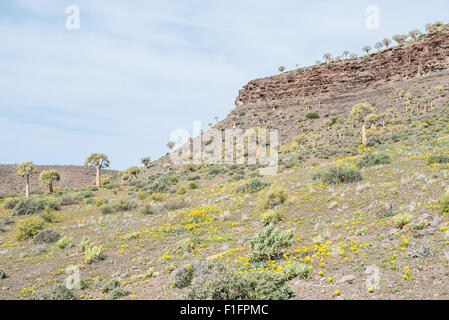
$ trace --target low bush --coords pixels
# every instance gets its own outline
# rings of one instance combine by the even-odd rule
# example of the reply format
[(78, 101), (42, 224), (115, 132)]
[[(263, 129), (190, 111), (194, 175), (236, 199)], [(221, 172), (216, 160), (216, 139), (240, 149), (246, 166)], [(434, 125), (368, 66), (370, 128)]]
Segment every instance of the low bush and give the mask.
[(73, 242), (73, 237), (69, 236), (65, 236), (57, 241), (56, 246), (60, 248), (60, 249), (64, 249), (70, 244)]
[(442, 197), (439, 201), (439, 208), (441, 213), (449, 213), (449, 191), (447, 194)]
[(321, 118), (320, 117), (318, 113), (314, 112), (306, 114), (306, 116), (305, 117), (310, 120), (317, 119)]
[(181, 195), (186, 194), (188, 190), (188, 186), (184, 185), (179, 185), (177, 190), (177, 194)]
[(149, 195), (149, 193), (144, 191), (140, 191), (137, 193), (137, 197), (139, 200), (143, 200), (146, 199)]
[(90, 264), (99, 261), (104, 260), (104, 256), (102, 252), (102, 246), (95, 246), (90, 248), (89, 248), (84, 252), (85, 256), (85, 261)]
[(428, 165), (439, 164), (448, 164), (449, 162), (449, 156), (447, 155), (435, 155), (430, 157), (427, 162)]
[(32, 198), (26, 198), (28, 199), (23, 199), (19, 200), (13, 210), (13, 214), (18, 216), (25, 215), (29, 215), (37, 213), (43, 210), (45, 206), (45, 201)]
[(270, 224), (256, 234), (254, 238), (251, 240), (250, 245), (251, 250), (250, 255), (251, 260), (255, 261), (259, 261), (266, 260), (274, 258), (280, 254), (282, 249), (290, 246), (293, 242), (293, 230), (283, 231), (279, 229), (275, 228), (273, 224)]
[(62, 206), (66, 206), (74, 204), (78, 202), (71, 196), (67, 195), (63, 195), (59, 200), (59, 204)]
[(4, 203), (4, 208), (7, 209), (11, 210), (15, 208), (19, 201), (19, 199), (9, 199), (11, 200), (6, 200)]
[(298, 262), (299, 261), (292, 261), (291, 263), (286, 266), (283, 270), (283, 272), (287, 280), (294, 279), (292, 278), (309, 279), (311, 276), (311, 270), (306, 264)]
[(80, 191), (73, 196), (73, 200), (77, 202), (80, 202), (86, 199), (91, 198), (93, 197), (93, 193), (90, 191)]
[(184, 266), (177, 269), (172, 273), (171, 279), (170, 281), (173, 286), (177, 288), (184, 288), (190, 285), (192, 281), (194, 274), (192, 269), (189, 264), (188, 266)]
[(234, 273), (221, 265), (217, 265), (212, 270), (201, 276), (195, 276), (190, 289), (186, 296), (186, 299), (197, 300), (284, 300), (289, 298), (293, 294), (292, 290), (288, 286), (285, 278), (282, 274), (267, 272), (262, 273), (256, 272)]
[(40, 215), (44, 220), (45, 222), (52, 223), (56, 221), (57, 219), (57, 217), (54, 211), (49, 206), (45, 206), (45, 207), (41, 214)]
[(385, 152), (374, 153), (372, 152), (368, 152), (363, 155), (357, 163), (358, 168), (369, 167), (374, 166), (382, 164), (387, 164), (391, 163), (391, 157)]
[(104, 206), (100, 207), (100, 213), (105, 214), (112, 214), (114, 211), (112, 207), (108, 205), (102, 205)]
[(262, 213), (261, 218), (262, 223), (266, 226), (272, 223), (275, 223), (282, 220), (285, 216), (285, 209), (283, 208), (278, 208), (276, 209), (268, 210)]
[(108, 199), (97, 199), (95, 203), (96, 207), (101, 207), (109, 203)]
[(47, 243), (48, 244), (53, 243), (57, 241), (61, 238), (61, 234), (58, 232), (50, 229), (46, 229), (38, 232), (33, 238), (33, 242), (37, 244)]
[(164, 201), (167, 197), (167, 195), (159, 192), (154, 192), (156, 193), (151, 194), (149, 197), (150, 200), (158, 202)]
[(155, 213), (154, 207), (150, 204), (148, 204), (144, 205), (140, 210), (140, 213), (146, 215), (150, 215)]
[(108, 297), (112, 299), (116, 299), (129, 295), (130, 292), (126, 290), (121, 287), (121, 283), (117, 280), (114, 279), (110, 281), (102, 288), (102, 293), (107, 295)]
[(352, 168), (331, 166), (325, 170), (312, 175), (312, 179), (316, 180), (320, 179), (324, 183), (334, 184), (349, 183), (361, 181), (363, 179), (361, 173), (357, 170)]
[(23, 241), (29, 239), (33, 237), (46, 227), (46, 224), (44, 220), (40, 217), (29, 217), (18, 222), (17, 225), (16, 239), (20, 241)]
[(288, 201), (289, 195), (288, 191), (283, 187), (277, 184), (274, 184), (268, 189), (262, 192), (259, 197), (259, 206), (263, 208), (272, 208), (276, 206), (284, 203)]
[(129, 200), (123, 200), (123, 199), (119, 201), (119, 202), (112, 205), (112, 209), (116, 212), (122, 212), (129, 211), (133, 210), (137, 208), (137, 204), (136, 203)]
[(69, 289), (64, 285), (60, 283), (58, 283), (50, 287), (46, 288), (45, 288), (35, 294), (34, 299), (39, 300), (77, 300), (77, 299), (73, 291), (74, 290)]
[(401, 229), (410, 223), (414, 220), (414, 216), (409, 213), (402, 213), (404, 214), (399, 214), (393, 217), (392, 219), (396, 226), (396, 227)]
[(254, 193), (264, 189), (265, 188), (271, 185), (269, 184), (271, 183), (264, 182), (258, 179), (253, 179), (248, 183), (242, 186), (237, 189), (237, 193)]

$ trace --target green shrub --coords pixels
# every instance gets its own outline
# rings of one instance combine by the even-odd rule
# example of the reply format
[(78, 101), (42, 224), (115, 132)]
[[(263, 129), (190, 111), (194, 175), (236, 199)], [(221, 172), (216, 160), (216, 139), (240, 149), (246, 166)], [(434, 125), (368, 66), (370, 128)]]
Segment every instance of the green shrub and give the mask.
[(46, 224), (44, 220), (40, 217), (29, 217), (18, 222), (17, 225), (16, 239), (20, 241), (23, 241), (31, 238), (36, 235), (39, 231), (43, 230), (46, 226)]
[(251, 260), (255, 261), (259, 261), (266, 260), (274, 258), (279, 255), (281, 250), (290, 246), (293, 242), (293, 230), (286, 231), (282, 231), (274, 227), (272, 223), (262, 230), (257, 233), (250, 243), (250, 249), (251, 247), (250, 256)]
[(104, 256), (102, 252), (102, 246), (95, 246), (90, 248), (89, 248), (84, 252), (85, 256), (85, 261), (90, 264), (101, 260), (104, 260)]
[(102, 205), (104, 206), (100, 207), (100, 213), (105, 214), (112, 214), (114, 211), (112, 207), (108, 205)]
[(324, 183), (334, 184), (349, 183), (361, 181), (362, 177), (360, 171), (352, 168), (331, 166), (325, 170), (312, 175), (312, 179), (316, 180), (319, 179)]
[(217, 265), (210, 271), (200, 276), (195, 276), (190, 289), (186, 296), (186, 299), (193, 300), (284, 300), (290, 298), (293, 292), (288, 286), (285, 278), (282, 274), (267, 272), (262, 273), (256, 272), (234, 273), (221, 265)]
[(149, 193), (144, 191), (139, 191), (141, 192), (138, 192), (137, 196), (139, 200), (143, 200), (147, 198), (149, 195)]
[(93, 197), (93, 193), (90, 191), (81, 191), (79, 192), (73, 196), (73, 200), (77, 202), (80, 202), (86, 199)]
[(140, 237), (140, 232), (133, 232), (135, 233), (130, 233), (125, 235), (124, 238), (124, 240), (131, 240), (136, 239)]
[(283, 270), (283, 272), (287, 280), (294, 279), (292, 278), (309, 279), (311, 276), (311, 270), (306, 264), (298, 262), (299, 261), (292, 261), (291, 263), (286, 266)]
[(265, 191), (262, 192), (259, 197), (259, 206), (261, 206), (265, 208), (271, 208), (284, 203), (288, 200), (289, 196), (288, 191), (283, 187), (277, 184), (275, 184)]
[(108, 297), (112, 299), (118, 299), (125, 296), (129, 295), (130, 293), (129, 291), (120, 287), (114, 289), (108, 293)]
[(4, 208), (7, 209), (11, 210), (15, 208), (19, 201), (19, 199), (11, 199), (4, 202)]
[(146, 205), (145, 205), (140, 209), (140, 213), (146, 215), (150, 215), (155, 213), (155, 211), (152, 205), (148, 204)]
[(33, 238), (33, 242), (38, 244), (43, 243), (47, 243), (47, 244), (56, 242), (57, 241), (61, 238), (61, 234), (58, 232), (49, 229), (45, 229), (38, 232)]
[(401, 229), (414, 220), (414, 216), (409, 213), (402, 213), (404, 214), (399, 214), (393, 217), (392, 219), (396, 226), (396, 227)]
[(435, 155), (430, 157), (427, 162), (428, 165), (439, 164), (448, 164), (449, 162), (449, 156), (447, 155)]
[(258, 179), (253, 179), (255, 180), (252, 180), (248, 183), (238, 188), (237, 193), (254, 193), (259, 191), (265, 188), (270, 185), (270, 183), (264, 182)]
[(173, 272), (172, 276), (170, 281), (173, 286), (177, 288), (184, 288), (190, 285), (194, 276), (192, 268), (188, 268), (184, 266), (177, 269)]
[(170, 188), (171, 182), (169, 178), (165, 176), (161, 176), (154, 180), (154, 181), (148, 188), (146, 191), (147, 191), (150, 193), (160, 192), (164, 193), (168, 193)]
[(84, 235), (81, 242), (80, 241), (79, 248), (80, 252), (83, 253), (87, 251), (90, 247), (91, 245), (90, 241), (88, 237)]
[(65, 249), (72, 241), (73, 243), (73, 237), (69, 236), (65, 236), (57, 241), (56, 246), (62, 249)]
[(149, 197), (150, 200), (158, 202), (164, 201), (166, 198), (168, 196), (164, 194), (159, 192), (154, 192), (156, 193), (151, 194)]
[(310, 120), (315, 119), (319, 119), (320, 117), (318, 113), (314, 112), (306, 114), (306, 118)]
[(53, 210), (48, 206), (45, 206), (44, 210), (43, 211), (40, 215), (44, 220), (44, 221), (48, 223), (52, 223), (56, 221), (57, 219), (57, 217)]
[(128, 295), (130, 292), (122, 288), (121, 287), (121, 283), (114, 279), (110, 281), (102, 288), (102, 294), (107, 294), (109, 298), (113, 299), (117, 299)]
[(121, 199), (118, 203), (115, 203), (112, 207), (113, 210), (117, 212), (131, 211), (137, 208), (137, 204), (129, 200), (125, 200)]
[(193, 190), (198, 188), (198, 186), (196, 182), (190, 182), (189, 185), (189, 189)]
[(178, 185), (177, 194), (181, 195), (186, 194), (188, 190), (188, 186), (184, 185), (180, 185), (179, 187)]
[(368, 152), (363, 155), (358, 162), (357, 165), (359, 168), (368, 167), (374, 166), (382, 164), (387, 164), (391, 163), (391, 157), (385, 152), (374, 153), (372, 152)]
[(439, 200), (439, 208), (442, 214), (443, 213), (449, 213), (449, 192)]
[(285, 216), (285, 209), (283, 208), (278, 208), (276, 209), (268, 210), (262, 213), (261, 218), (262, 223), (266, 226), (272, 223), (276, 223), (277, 221), (281, 221)]
[(14, 208), (13, 213), (13, 214), (18, 216), (25, 215), (29, 215), (37, 213), (43, 210), (45, 206), (45, 201), (32, 198), (26, 198), (28, 199), (23, 199), (19, 200)]
[(101, 207), (108, 203), (109, 202), (108, 199), (97, 199), (95, 203), (96, 207)]
[(59, 200), (59, 204), (62, 206), (66, 206), (74, 204), (78, 202), (71, 196), (67, 195), (63, 195)]
[(194, 239), (188, 238), (184, 238), (178, 242), (178, 248), (180, 249), (184, 252), (192, 252), (199, 243), (201, 243), (201, 239), (197, 238), (192, 238)]
[(77, 299), (75, 295), (72, 290), (68, 289), (65, 285), (59, 283), (47, 288), (45, 288), (40, 291), (35, 295), (34, 299), (39, 300), (77, 300)]

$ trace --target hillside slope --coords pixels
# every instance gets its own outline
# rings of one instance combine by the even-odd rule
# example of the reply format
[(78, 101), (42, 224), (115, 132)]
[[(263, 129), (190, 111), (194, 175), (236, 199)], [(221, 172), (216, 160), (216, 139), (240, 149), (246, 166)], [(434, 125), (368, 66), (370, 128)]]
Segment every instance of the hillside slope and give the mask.
[[(371, 58), (323, 65), (251, 82), (239, 95), (236, 111), (215, 126), (220, 129), (263, 127), (280, 129), (282, 135), (279, 172), (276, 176), (261, 177), (257, 165), (188, 164), (177, 166), (170, 164), (168, 155), (136, 175), (121, 173), (103, 188), (86, 187), (79, 190), (67, 190), (51, 195), (42, 194), (25, 201), (19, 197), (4, 199), (0, 207), (0, 276), (0, 298), (31, 299), (342, 299), (449, 299), (448, 269), (449, 265), (449, 158), (448, 33), (430, 35), (418, 42), (391, 49)], [(361, 145), (360, 126), (347, 121), (352, 105), (365, 101), (379, 117), (369, 122), (367, 147)], [(61, 285), (76, 276), (79, 281), (74, 288), (68, 289)], [(358, 74), (376, 69), (373, 81)], [(415, 51), (422, 54), (422, 59), (413, 59)], [(44, 211), (45, 204), (55, 210)], [(316, 116), (305, 117), (314, 111)]]

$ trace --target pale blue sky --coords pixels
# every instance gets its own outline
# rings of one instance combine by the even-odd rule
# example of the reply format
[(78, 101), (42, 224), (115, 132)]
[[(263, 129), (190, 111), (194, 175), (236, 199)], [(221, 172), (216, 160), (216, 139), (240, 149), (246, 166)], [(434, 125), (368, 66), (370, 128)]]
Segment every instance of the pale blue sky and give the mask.
[[(164, 154), (171, 131), (178, 128), (191, 129), (193, 120), (202, 120), (204, 128), (216, 115), (222, 120), (233, 107), (238, 91), (250, 80), (275, 74), (281, 64), (289, 69), (312, 64), (326, 52), (339, 56), (344, 49), (360, 54), (362, 46), (371, 45), (383, 38), (418, 28), (423, 31), (426, 23), (441, 20), (447, 23), (448, 0), (406, 1), (322, 0), (318, 1), (280, 0), (170, 0), (160, 1), (138, 0), (1, 0), (0, 5), (0, 139), (1, 148), (0, 163), (17, 163), (31, 160), (38, 164), (82, 164), (90, 152), (108, 153), (113, 168), (122, 169), (138, 164), (141, 157), (150, 156), (154, 159)], [(71, 4), (80, 6), (81, 30), (67, 30), (65, 8)], [(370, 30), (365, 27), (366, 9), (371, 4), (380, 8), (380, 30)]]

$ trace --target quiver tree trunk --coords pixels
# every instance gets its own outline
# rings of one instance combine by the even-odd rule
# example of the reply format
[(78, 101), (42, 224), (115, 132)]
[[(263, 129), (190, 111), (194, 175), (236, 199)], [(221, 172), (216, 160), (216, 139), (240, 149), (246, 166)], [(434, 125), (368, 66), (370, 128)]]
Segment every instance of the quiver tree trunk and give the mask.
[(26, 197), (29, 197), (30, 195), (30, 185), (29, 176), (26, 176)]
[(100, 168), (98, 167), (96, 167), (96, 185), (97, 187), (101, 187), (101, 181), (100, 172)]

